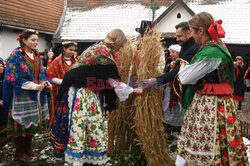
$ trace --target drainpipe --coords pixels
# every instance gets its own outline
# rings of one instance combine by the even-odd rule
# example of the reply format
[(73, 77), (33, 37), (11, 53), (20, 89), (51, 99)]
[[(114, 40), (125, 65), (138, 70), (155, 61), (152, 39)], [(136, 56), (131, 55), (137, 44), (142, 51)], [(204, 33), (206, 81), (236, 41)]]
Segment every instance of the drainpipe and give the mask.
[(53, 40), (50, 42), (52, 42), (52, 46), (54, 47), (56, 43), (61, 43), (60, 33), (61, 33), (62, 26), (64, 22), (67, 9), (68, 3), (67, 1), (69, 0), (64, 0), (64, 5), (60, 20), (58, 26), (54, 35), (53, 36)]

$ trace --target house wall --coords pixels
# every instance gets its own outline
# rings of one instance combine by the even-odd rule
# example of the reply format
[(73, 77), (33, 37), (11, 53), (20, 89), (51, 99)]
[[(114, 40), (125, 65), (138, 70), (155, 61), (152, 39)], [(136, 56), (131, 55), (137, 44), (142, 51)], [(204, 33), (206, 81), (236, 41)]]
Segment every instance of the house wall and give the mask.
[[(16, 40), (20, 32), (14, 32), (13, 29), (3, 28), (1, 32), (0, 30), (0, 57), (4, 59), (8, 58), (10, 54), (14, 48), (19, 47), (19, 42)], [(45, 40), (45, 36), (41, 34), (39, 36), (39, 42), (37, 47), (38, 51), (44, 51), (45, 49), (49, 49), (51, 44), (47, 41)]]
[[(173, 9), (166, 15), (161, 20), (158, 24), (157, 23), (156, 30), (157, 32), (166, 33), (175, 33), (175, 25), (176, 25), (181, 22), (186, 21), (187, 21), (193, 17), (186, 11), (186, 10), (182, 5), (178, 5)], [(177, 18), (177, 14), (179, 13), (181, 14), (181, 18)]]

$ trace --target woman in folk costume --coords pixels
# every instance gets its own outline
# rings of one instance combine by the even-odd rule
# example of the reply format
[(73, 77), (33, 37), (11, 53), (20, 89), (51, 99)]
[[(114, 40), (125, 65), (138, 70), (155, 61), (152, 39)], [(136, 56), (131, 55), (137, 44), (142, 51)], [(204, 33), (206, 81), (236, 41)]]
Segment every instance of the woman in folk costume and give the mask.
[(242, 101), (244, 101), (245, 89), (244, 76), (247, 69), (247, 66), (245, 65), (244, 64), (243, 58), (241, 56), (238, 56), (236, 57), (235, 68), (236, 73), (235, 76), (234, 89), (234, 93), (233, 97), (238, 101), (238, 110), (241, 110)]
[(7, 123), (8, 115), (7, 111), (4, 109), (3, 104), (2, 95), (3, 97), (3, 82), (5, 71), (4, 63), (2, 58), (0, 58), (0, 131), (3, 128), (5, 128)]
[[(179, 97), (178, 95), (180, 95), (179, 81), (176, 79), (175, 80), (168, 83), (165, 89), (165, 93), (163, 105), (163, 110), (164, 122), (169, 125), (179, 127), (179, 131), (182, 125), (183, 121), (183, 119), (181, 116), (180, 112)], [(173, 69), (180, 63), (181, 59), (180, 60), (179, 55), (181, 48), (181, 46), (177, 44), (173, 45), (172, 45), (168, 48), (170, 52), (170, 56), (172, 60), (171, 65), (170, 63), (171, 70)], [(170, 126), (168, 126), (167, 129), (170, 133)]]
[[(40, 131), (40, 125), (39, 127), (40, 120), (37, 95), (37, 92), (40, 91), (40, 100), (42, 107), (41, 111), (42, 115), (42, 121), (49, 119), (48, 108), (46, 94), (46, 88), (50, 88), (52, 87), (48, 80), (45, 76), (43, 66), (37, 50), (35, 50), (38, 43), (38, 32), (30, 29), (26, 29), (19, 35), (18, 39), (21, 47), (19, 47), (13, 50), (7, 62), (5, 76), (4, 81), (3, 102), (5, 109), (9, 111), (9, 114), (7, 128), (7, 137), (15, 137), (15, 143), (16, 149), (15, 160), (29, 161), (35, 156), (39, 155), (33, 151), (31, 146), (32, 142), (32, 136), (36, 133)], [(47, 123), (42, 123), (45, 125)]]
[[(74, 165), (82, 165), (83, 163), (96, 164), (103, 164), (109, 159), (106, 154), (107, 148), (107, 130), (103, 115), (102, 114), (103, 109), (110, 111), (116, 109), (116, 95), (119, 97), (120, 101), (125, 101), (132, 92), (139, 94), (142, 93), (142, 89), (134, 89), (121, 82), (115, 62), (116, 60), (114, 54), (124, 45), (127, 40), (123, 32), (119, 29), (115, 29), (108, 33), (104, 41), (93, 45), (83, 52), (80, 58), (65, 75), (61, 87), (58, 97), (61, 100), (55, 112), (55, 118), (52, 124), (52, 133), (50, 139), (54, 148), (55, 156), (58, 157), (63, 157), (65, 152), (65, 160)], [(103, 100), (106, 105), (107, 106), (103, 107)]]
[[(53, 98), (55, 105), (54, 107), (56, 107), (56, 100), (58, 92), (64, 76), (65, 74), (71, 67), (75, 62), (74, 55), (77, 48), (77, 43), (72, 41), (66, 41), (62, 43), (62, 54), (55, 58), (48, 67), (47, 76), (47, 78), (51, 80), (53, 89)], [(50, 105), (50, 109), (51, 110), (51, 107)], [(52, 112), (50, 111), (50, 113)]]
[(219, 165), (217, 166), (226, 165), (234, 166), (237, 165), (248, 165), (248, 161), (245, 146), (243, 142), (236, 110), (235, 106), (235, 102), (232, 96), (233, 92), (234, 72), (234, 65), (231, 56), (225, 46), (219, 38), (224, 37), (225, 33), (221, 26), (222, 20), (214, 21), (214, 18), (208, 12), (203, 12), (196, 15), (188, 22), (190, 27), (191, 33), (196, 42), (202, 44), (201, 48), (194, 57), (190, 64), (184, 61), (181, 62), (181, 67), (179, 73), (179, 77), (182, 84), (187, 84), (188, 86), (185, 95), (183, 105), (183, 109), (186, 110), (183, 124), (178, 141), (177, 148), (178, 157), (177, 155), (176, 165), (185, 165), (184, 161), (186, 160), (188, 164), (199, 165)]

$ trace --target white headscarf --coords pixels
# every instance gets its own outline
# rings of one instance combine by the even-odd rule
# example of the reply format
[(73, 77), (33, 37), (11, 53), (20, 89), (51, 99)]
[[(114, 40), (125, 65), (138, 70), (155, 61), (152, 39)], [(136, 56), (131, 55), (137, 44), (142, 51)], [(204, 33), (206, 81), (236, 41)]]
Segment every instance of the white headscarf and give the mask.
[(175, 45), (171, 45), (168, 49), (168, 50), (172, 50), (177, 52), (180, 53), (181, 47), (179, 44), (173, 44)]

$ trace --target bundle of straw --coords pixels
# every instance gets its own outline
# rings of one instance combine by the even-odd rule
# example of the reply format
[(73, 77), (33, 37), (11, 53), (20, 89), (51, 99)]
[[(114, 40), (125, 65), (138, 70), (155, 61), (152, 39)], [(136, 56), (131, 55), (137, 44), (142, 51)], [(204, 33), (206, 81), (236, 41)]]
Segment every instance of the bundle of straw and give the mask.
[[(136, 128), (136, 134), (138, 135), (139, 143), (147, 159), (149, 166), (161, 165), (168, 166), (173, 165), (173, 162), (167, 150), (167, 145), (166, 143), (167, 139), (164, 130), (162, 112), (162, 108), (163, 90), (153, 88), (144, 91), (143, 95), (137, 96), (134, 102), (136, 106), (136, 110), (134, 119)], [(142, 46), (138, 53), (140, 58), (137, 70), (137, 77), (139, 80), (147, 78), (154, 78), (159, 75), (158, 68), (160, 57), (162, 53), (161, 34), (157, 33), (153, 33), (149, 34), (145, 34), (142, 41), (141, 46)]]
[[(131, 148), (134, 141), (135, 131), (133, 131), (132, 126), (134, 125), (133, 118), (133, 113), (135, 110), (132, 105), (133, 103), (133, 99), (129, 98), (131, 99), (125, 100), (127, 101), (121, 102), (117, 101), (118, 105), (117, 109), (110, 114), (108, 120), (108, 154), (110, 155), (114, 153), (120, 152)], [(134, 53), (133, 48), (133, 44), (131, 40), (128, 40), (128, 41), (124, 46), (119, 52), (116, 62), (118, 67), (119, 73), (121, 77), (123, 82), (129, 84), (128, 79), (129, 78), (131, 73), (131, 69), (133, 65), (133, 55)]]

